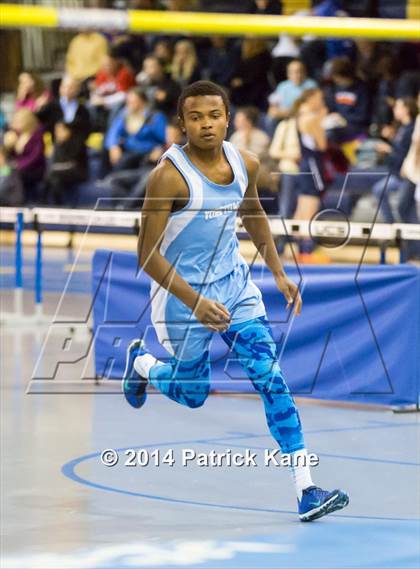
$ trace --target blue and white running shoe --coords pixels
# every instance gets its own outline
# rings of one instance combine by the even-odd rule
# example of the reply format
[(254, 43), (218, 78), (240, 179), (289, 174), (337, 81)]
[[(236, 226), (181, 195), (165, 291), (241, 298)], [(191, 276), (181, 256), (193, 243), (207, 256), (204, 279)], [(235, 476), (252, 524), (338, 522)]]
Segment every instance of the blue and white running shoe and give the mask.
[(126, 355), (126, 365), (122, 381), (122, 390), (127, 401), (133, 408), (140, 408), (145, 403), (147, 396), (146, 389), (148, 381), (146, 378), (137, 373), (134, 367), (134, 362), (137, 356), (140, 356), (146, 354), (144, 340), (136, 339), (129, 344)]
[(311, 486), (303, 490), (301, 501), (298, 500), (298, 507), (299, 517), (301, 521), (306, 522), (314, 520), (341, 509), (347, 506), (349, 502), (349, 496), (341, 490), (327, 491), (315, 486)]

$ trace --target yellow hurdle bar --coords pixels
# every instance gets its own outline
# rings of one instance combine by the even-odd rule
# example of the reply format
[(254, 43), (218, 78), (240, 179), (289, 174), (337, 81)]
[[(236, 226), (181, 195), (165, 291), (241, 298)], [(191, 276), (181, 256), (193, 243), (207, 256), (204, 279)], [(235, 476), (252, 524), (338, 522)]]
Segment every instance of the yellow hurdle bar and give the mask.
[(83, 24), (87, 27), (101, 29), (111, 28), (126, 29), (133, 32), (202, 35), (218, 34), (223, 35), (245, 35), (276, 36), (280, 33), (287, 33), (294, 36), (313, 35), (319, 37), (330, 37), (347, 38), (362, 37), (371, 39), (408, 40), (420, 41), (420, 20), (351, 18), (333, 18), (259, 15), (156, 11), (128, 11), (101, 9), (65, 8), (51, 8), (39, 6), (0, 4), (0, 27), (30, 27), (35, 26), (79, 29)]
[(55, 28), (59, 26), (58, 12), (57, 8), (40, 6), (5, 4), (0, 4), (0, 27), (12, 27), (16, 28), (31, 27), (50, 27)]
[(296, 36), (311, 35), (322, 37), (354, 38), (359, 37), (374, 39), (411, 40), (420, 41), (420, 20), (377, 19), (357, 18), (275, 16), (236, 14), (216, 14), (189, 12), (128, 11), (129, 19), (129, 27), (130, 31), (180, 33), (206, 35), (210, 34), (276, 36), (281, 33), (285, 33)]

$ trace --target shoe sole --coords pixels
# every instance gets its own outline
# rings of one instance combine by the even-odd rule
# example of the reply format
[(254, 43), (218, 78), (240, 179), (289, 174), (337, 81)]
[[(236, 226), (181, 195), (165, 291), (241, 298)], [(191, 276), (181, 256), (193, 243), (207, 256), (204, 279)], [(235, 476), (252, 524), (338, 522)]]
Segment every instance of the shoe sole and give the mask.
[(347, 506), (349, 502), (349, 498), (347, 494), (335, 494), (326, 502), (317, 508), (312, 510), (305, 514), (300, 515), (299, 517), (302, 522), (308, 522), (313, 521), (331, 513), (338, 510), (342, 509)]

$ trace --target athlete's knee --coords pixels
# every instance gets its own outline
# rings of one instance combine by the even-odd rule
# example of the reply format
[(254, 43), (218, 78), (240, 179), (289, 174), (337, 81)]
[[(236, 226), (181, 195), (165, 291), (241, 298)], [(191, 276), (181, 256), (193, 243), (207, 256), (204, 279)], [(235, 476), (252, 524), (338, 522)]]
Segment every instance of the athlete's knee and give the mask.
[(248, 375), (257, 391), (266, 394), (281, 394), (290, 393), (278, 361), (267, 359), (263, 361), (260, 361), (258, 365), (251, 366), (248, 370)]

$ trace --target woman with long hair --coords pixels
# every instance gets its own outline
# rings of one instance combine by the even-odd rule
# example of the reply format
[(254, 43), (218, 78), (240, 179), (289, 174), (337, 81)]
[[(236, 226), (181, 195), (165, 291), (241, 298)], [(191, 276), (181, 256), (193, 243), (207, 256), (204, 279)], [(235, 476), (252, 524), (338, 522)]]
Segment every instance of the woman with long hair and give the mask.
[(189, 40), (180, 40), (175, 44), (174, 55), (172, 62), (172, 71), (171, 73), (172, 79), (176, 81), (182, 87), (187, 85), (200, 79), (201, 75), (200, 75), (198, 58), (194, 44)]

